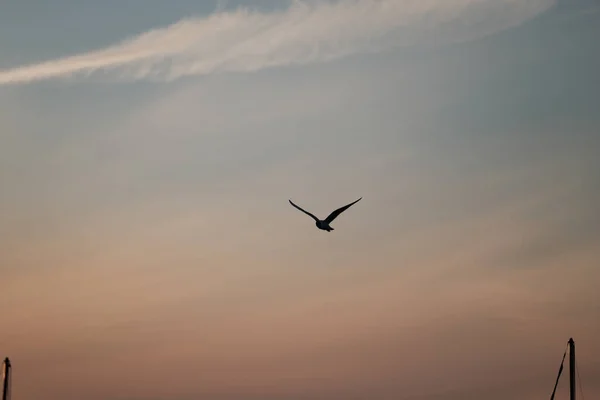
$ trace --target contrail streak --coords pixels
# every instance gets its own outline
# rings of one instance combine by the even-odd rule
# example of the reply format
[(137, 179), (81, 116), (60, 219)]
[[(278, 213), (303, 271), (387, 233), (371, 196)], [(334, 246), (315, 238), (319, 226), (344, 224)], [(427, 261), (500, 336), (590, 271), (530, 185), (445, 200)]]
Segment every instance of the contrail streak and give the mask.
[(249, 72), (271, 67), (325, 62), (354, 54), (382, 51), (393, 47), (429, 41), (461, 41), (488, 34), (519, 24), (552, 6), (556, 0), (372, 0), (305, 1), (295, 0), (287, 9), (278, 12), (262, 13), (242, 8), (232, 11), (220, 11), (205, 17), (186, 18), (166, 27), (155, 29), (103, 49), (26, 66), (0, 71), (0, 85), (25, 83), (48, 79), (85, 77), (98, 72), (109, 72), (112, 79), (129, 81), (147, 80), (168, 82), (185, 76), (210, 74), (217, 72)]

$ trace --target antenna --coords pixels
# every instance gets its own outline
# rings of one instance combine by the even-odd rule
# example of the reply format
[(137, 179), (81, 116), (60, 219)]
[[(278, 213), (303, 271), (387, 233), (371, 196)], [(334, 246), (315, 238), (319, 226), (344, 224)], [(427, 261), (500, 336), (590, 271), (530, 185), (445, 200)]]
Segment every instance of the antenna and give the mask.
[(576, 400), (576, 375), (575, 352), (575, 344), (573, 338), (570, 338), (568, 343), (569, 347), (569, 355), (570, 389), (570, 400)]
[(563, 368), (564, 363), (566, 356), (568, 350), (569, 353), (569, 364), (570, 380), (569, 384), (570, 392), (570, 400), (576, 400), (576, 377), (577, 373), (575, 357), (575, 344), (573, 338), (570, 338), (564, 353), (560, 366), (553, 391), (551, 395), (550, 400), (554, 400), (555, 395)]
[(8, 357), (6, 357), (3, 363), (3, 371), (2, 375), (3, 379), (3, 385), (2, 400), (9, 400), (10, 398), (10, 381), (11, 365), (10, 361)]

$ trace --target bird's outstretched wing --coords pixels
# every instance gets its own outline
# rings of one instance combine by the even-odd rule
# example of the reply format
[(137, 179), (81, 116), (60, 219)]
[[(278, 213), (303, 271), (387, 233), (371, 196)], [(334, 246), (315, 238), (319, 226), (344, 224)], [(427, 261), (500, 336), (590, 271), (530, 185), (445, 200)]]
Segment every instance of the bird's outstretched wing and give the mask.
[(343, 212), (351, 206), (356, 203), (362, 199), (362, 197), (357, 200), (349, 204), (339, 208), (331, 213), (325, 220), (328, 224), (330, 223), (336, 218)]
[(288, 200), (292, 206), (303, 212), (308, 215), (312, 217), (315, 221), (319, 221), (317, 217), (312, 214), (301, 208), (295, 204), (290, 200)]

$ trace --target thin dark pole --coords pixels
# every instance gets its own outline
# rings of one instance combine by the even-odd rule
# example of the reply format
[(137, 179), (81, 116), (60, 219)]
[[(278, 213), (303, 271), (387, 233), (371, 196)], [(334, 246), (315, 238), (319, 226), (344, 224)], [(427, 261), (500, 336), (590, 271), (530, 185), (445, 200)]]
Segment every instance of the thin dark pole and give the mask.
[(570, 400), (576, 400), (576, 375), (575, 352), (575, 344), (573, 338), (570, 338), (568, 343), (569, 345), (569, 358), (570, 380)]
[(4, 366), (3, 364), (4, 370), (3, 393), (2, 400), (9, 400), (9, 386), (10, 378), (11, 366), (9, 358), (7, 356), (4, 361)]

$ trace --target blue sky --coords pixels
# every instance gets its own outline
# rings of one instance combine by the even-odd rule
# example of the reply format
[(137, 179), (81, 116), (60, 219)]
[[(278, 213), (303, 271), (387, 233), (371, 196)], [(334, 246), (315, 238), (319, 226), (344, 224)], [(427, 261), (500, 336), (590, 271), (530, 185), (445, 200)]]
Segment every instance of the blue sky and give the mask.
[[(401, 0), (202, 2), (111, 2), (13, 2), (0, 6), (0, 267), (0, 290), (9, 301), (0, 314), (7, 327), (0, 334), (0, 349), (13, 359), (15, 396), (26, 399), (45, 398), (160, 399), (249, 399), (394, 398), (449, 399), (471, 397), (531, 399), (549, 393), (566, 339), (575, 337), (586, 397), (597, 393), (599, 309), (597, 261), (600, 247), (600, 143), (598, 22), (600, 8), (593, 0), (564, 1), (461, 0), (420, 2)], [(309, 218), (289, 206), (288, 199), (321, 216), (361, 196), (365, 197), (333, 223), (334, 233), (319, 232)], [(154, 389), (163, 364), (170, 364), (169, 385)]]

